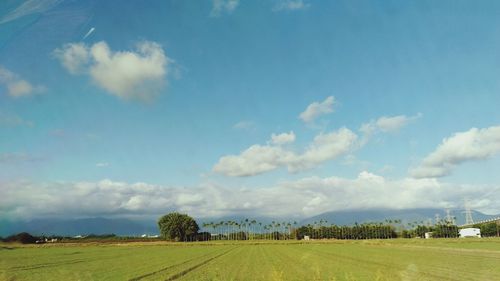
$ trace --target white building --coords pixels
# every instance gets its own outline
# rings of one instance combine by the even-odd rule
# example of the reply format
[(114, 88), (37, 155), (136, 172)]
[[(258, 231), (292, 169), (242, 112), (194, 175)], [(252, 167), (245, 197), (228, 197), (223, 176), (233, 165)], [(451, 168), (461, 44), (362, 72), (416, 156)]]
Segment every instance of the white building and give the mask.
[(429, 239), (432, 238), (432, 232), (426, 232), (424, 235), (425, 239)]
[(459, 235), (461, 238), (470, 237), (481, 237), (480, 229), (478, 228), (465, 228), (459, 230)]

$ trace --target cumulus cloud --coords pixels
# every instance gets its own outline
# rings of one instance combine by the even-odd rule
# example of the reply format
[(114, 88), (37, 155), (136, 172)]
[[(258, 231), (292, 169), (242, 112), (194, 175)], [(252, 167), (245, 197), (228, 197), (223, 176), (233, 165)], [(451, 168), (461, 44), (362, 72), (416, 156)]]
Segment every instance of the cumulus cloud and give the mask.
[(88, 66), (90, 58), (89, 47), (83, 43), (70, 43), (63, 45), (63, 47), (54, 51), (55, 57), (59, 59), (64, 68), (65, 68), (72, 74), (79, 74), (85, 72)]
[(212, 0), (212, 9), (210, 15), (210, 16), (214, 17), (218, 17), (219, 16), (223, 13), (231, 14), (237, 7), (239, 4), (239, 0)]
[(444, 139), (434, 152), (424, 158), (420, 166), (412, 170), (411, 173), (415, 178), (433, 178), (446, 176), (450, 174), (456, 166), (465, 162), (486, 159), (492, 157), (500, 152), (500, 126), (496, 126), (482, 129), (472, 128), (468, 131), (455, 133), (453, 136)]
[(289, 163), (289, 170), (293, 172), (312, 168), (317, 166), (326, 161), (331, 160), (350, 152), (357, 148), (358, 144), (357, 145), (358, 136), (350, 130), (346, 128), (342, 128), (337, 131), (324, 134), (322, 133), (315, 137), (313, 141), (305, 151), (300, 155), (293, 162)]
[(333, 96), (329, 96), (322, 102), (314, 102), (308, 106), (304, 112), (300, 113), (299, 118), (305, 122), (310, 123), (320, 116), (328, 114), (333, 112), (333, 107), (335, 103), (335, 99)]
[(46, 89), (42, 86), (37, 85), (37, 86), (32, 85), (31, 83), (23, 79), (16, 74), (5, 68), (0, 66), (0, 86), (6, 87), (6, 92), (8, 96), (15, 98), (26, 97), (41, 93)]
[(291, 132), (288, 134), (273, 135), (268, 145), (254, 145), (243, 151), (238, 155), (230, 155), (221, 157), (218, 162), (213, 166), (213, 171), (227, 176), (240, 177), (257, 175), (274, 170), (280, 167), (287, 167), (288, 171), (295, 172), (313, 168), (328, 160), (334, 159), (343, 154), (347, 153), (356, 147), (357, 135), (346, 128), (342, 128), (337, 131), (331, 132), (326, 134), (322, 133), (315, 137), (312, 143), (301, 153), (297, 153), (280, 145), (294, 140), (296, 135)]
[(286, 165), (286, 162), (291, 161), (288, 159), (296, 159), (296, 155), (292, 152), (286, 150), (279, 146), (259, 145), (253, 145), (238, 155), (230, 155), (221, 157), (218, 162), (213, 166), (213, 171), (228, 176), (236, 177), (253, 176), (277, 169), (278, 167)]
[(0, 19), (0, 25), (17, 19), (25, 16), (37, 13), (42, 13), (58, 5), (63, 0), (27, 0), (22, 4), (12, 11)]
[[(452, 208), (461, 207), (464, 197), (471, 198), (471, 207), (488, 212), (500, 212), (500, 185), (462, 185), (442, 183), (434, 179), (408, 179), (390, 180), (378, 175), (365, 171), (354, 178), (328, 177), (309, 177), (268, 186), (250, 188), (242, 187), (228, 187), (216, 184), (204, 184), (190, 188), (165, 186), (142, 183), (129, 183), (104, 180), (97, 182), (57, 182), (37, 183), (22, 181), (2, 183), (2, 195), (0, 199), (0, 218), (32, 218), (38, 216), (68, 216), (72, 217), (95, 216), (157, 216), (173, 210), (188, 213), (198, 218), (206, 217), (247, 215), (279, 217), (305, 217), (328, 211), (356, 209), (387, 208)], [(486, 195), (477, 197), (477, 193)]]
[(272, 134), (271, 138), (271, 142), (272, 144), (281, 145), (294, 142), (296, 137), (293, 131), (290, 131), (290, 133), (283, 133), (276, 135), (277, 134)]
[(62, 48), (54, 50), (54, 55), (71, 74), (89, 74), (93, 83), (105, 90), (109, 93), (123, 99), (137, 99), (145, 101), (149, 101), (155, 98), (167, 82), (166, 78), (168, 74), (169, 66), (173, 61), (166, 56), (160, 45), (154, 42), (145, 41), (138, 44), (135, 51), (112, 51), (109, 47), (106, 42), (102, 41), (91, 46), (81, 43), (73, 43), (65, 44)]
[(310, 4), (306, 3), (302, 0), (278, 0), (273, 9), (273, 11), (280, 11), (287, 10), (291, 11), (298, 10), (302, 10), (307, 8), (310, 7)]

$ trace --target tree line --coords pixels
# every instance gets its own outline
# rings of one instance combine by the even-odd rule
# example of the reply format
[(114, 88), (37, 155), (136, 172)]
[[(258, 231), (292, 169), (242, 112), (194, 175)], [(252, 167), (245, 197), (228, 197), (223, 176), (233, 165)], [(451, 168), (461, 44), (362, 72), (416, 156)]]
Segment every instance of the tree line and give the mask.
[(204, 231), (200, 232), (200, 228), (194, 219), (185, 214), (172, 213), (160, 218), (158, 223), (162, 237), (169, 240), (180, 241), (204, 241), (227, 240), (263, 240), (314, 239), (375, 239), (408, 238), (425, 238), (425, 233), (432, 232), (432, 237), (439, 238), (454, 238), (459, 236), (459, 230), (458, 226), (449, 221), (443, 220), (434, 225), (427, 223), (415, 221), (404, 226), (401, 220), (386, 220), (382, 222), (355, 223), (351, 226), (341, 226), (329, 223), (325, 220), (321, 220), (305, 225), (300, 225), (295, 221), (273, 221), (269, 223), (263, 223), (253, 219), (246, 219), (238, 221), (223, 221), (202, 223)]

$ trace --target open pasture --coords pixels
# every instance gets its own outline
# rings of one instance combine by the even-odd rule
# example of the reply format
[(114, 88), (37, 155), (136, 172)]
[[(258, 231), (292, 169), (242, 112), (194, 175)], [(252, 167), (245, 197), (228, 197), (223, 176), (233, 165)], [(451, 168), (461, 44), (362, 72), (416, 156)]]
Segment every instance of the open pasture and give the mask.
[(302, 243), (296, 241), (272, 242), (245, 241), (230, 243), (177, 243), (71, 244), (38, 245), (28, 246), (5, 244), (0, 244), (0, 280), (7, 280), (500, 280), (500, 239), (436, 239), (432, 240), (414, 239), (395, 239), (390, 240), (336, 241), (310, 241)]

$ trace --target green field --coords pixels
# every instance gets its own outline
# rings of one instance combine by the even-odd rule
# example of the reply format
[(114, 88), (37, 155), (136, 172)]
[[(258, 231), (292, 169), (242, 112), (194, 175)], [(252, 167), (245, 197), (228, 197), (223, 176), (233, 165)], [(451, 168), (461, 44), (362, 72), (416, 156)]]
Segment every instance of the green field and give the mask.
[(0, 280), (7, 280), (500, 280), (500, 239), (436, 239), (432, 240), (414, 239), (395, 239), (390, 240), (339, 241), (275, 242), (277, 243), (247, 241), (231, 243), (147, 243), (99, 244), (95, 243), (81, 244), (57, 244), (37, 246), (27, 246), (7, 244), (0, 244)]

